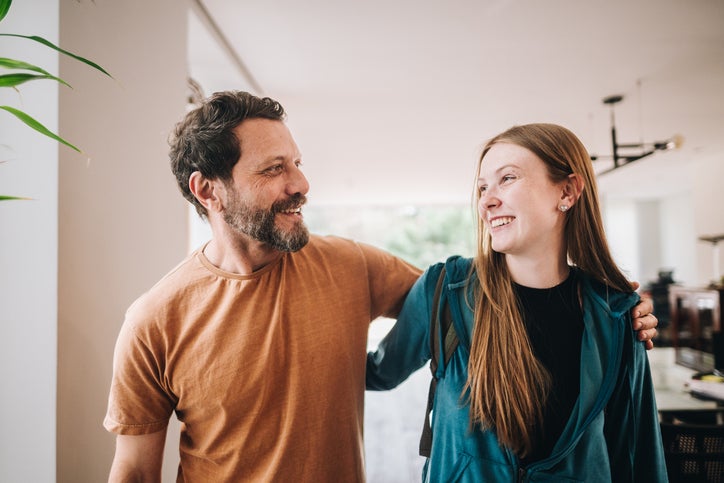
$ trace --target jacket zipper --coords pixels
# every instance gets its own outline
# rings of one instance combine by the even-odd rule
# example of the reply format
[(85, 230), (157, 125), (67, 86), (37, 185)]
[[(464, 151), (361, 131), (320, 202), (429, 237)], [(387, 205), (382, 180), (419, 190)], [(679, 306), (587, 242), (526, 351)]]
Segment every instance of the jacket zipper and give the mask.
[(523, 483), (525, 477), (526, 471), (527, 470), (523, 467), (519, 467), (518, 469), (518, 473), (517, 482), (519, 483)]

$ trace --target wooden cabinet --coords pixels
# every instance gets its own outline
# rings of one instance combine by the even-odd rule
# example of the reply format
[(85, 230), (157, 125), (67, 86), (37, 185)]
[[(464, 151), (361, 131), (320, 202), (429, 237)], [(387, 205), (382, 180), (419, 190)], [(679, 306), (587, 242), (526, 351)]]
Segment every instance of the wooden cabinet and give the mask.
[(724, 343), (721, 331), (721, 310), (724, 294), (724, 289), (689, 288), (672, 285), (669, 288), (669, 301), (672, 345), (675, 347), (676, 363), (700, 371), (711, 371), (715, 368), (724, 369)]

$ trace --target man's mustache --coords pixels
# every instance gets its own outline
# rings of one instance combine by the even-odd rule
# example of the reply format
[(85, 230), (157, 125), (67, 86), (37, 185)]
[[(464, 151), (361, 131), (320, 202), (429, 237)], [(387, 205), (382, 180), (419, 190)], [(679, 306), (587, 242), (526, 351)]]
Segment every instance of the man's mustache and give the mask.
[(297, 208), (302, 206), (302, 205), (306, 204), (307, 200), (306, 196), (300, 193), (296, 193), (286, 200), (278, 201), (272, 204), (271, 211), (275, 214), (284, 211)]

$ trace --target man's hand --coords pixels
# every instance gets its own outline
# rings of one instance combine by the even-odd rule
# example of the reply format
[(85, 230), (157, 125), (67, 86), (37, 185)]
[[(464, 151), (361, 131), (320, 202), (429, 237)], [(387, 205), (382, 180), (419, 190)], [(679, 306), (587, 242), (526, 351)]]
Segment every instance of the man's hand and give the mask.
[[(647, 297), (642, 297), (641, 301), (634, 307), (631, 312), (633, 320), (632, 323), (634, 330), (638, 331), (638, 339), (645, 342), (646, 349), (650, 351), (654, 346), (652, 339), (657, 333), (656, 328), (658, 324), (658, 320), (653, 313), (653, 303), (651, 299)], [(637, 282), (632, 282), (635, 291), (641, 285)]]

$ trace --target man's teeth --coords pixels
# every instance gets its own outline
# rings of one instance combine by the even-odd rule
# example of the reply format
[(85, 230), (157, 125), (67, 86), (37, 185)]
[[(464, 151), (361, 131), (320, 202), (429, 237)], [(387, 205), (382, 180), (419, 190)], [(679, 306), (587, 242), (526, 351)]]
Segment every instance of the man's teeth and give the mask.
[(288, 214), (292, 214), (301, 213), (301, 207), (299, 207), (292, 209), (284, 210), (281, 212)]
[(501, 218), (497, 218), (491, 221), (491, 227), (493, 228), (508, 224), (512, 222), (514, 218), (512, 217), (503, 217)]

